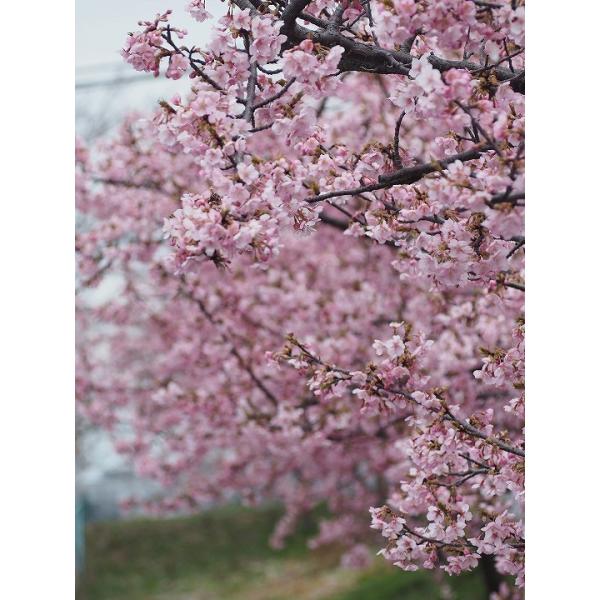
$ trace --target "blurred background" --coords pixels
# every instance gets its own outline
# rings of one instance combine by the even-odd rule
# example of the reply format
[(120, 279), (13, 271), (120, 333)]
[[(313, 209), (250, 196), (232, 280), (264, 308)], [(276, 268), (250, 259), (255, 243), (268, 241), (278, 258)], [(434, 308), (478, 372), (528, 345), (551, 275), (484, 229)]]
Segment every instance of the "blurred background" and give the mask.
[[(200, 41), (209, 35), (211, 23), (196, 23), (185, 10), (186, 1), (180, 0), (136, 0), (124, 2), (116, 0), (76, 0), (75, 41), (75, 93), (76, 109), (75, 120), (76, 134), (88, 143), (110, 135), (123, 117), (131, 113), (142, 113), (154, 110), (158, 100), (186, 90), (188, 83), (185, 79), (174, 81), (135, 71), (123, 61), (120, 52), (128, 32), (138, 29), (137, 21), (152, 19), (156, 13), (172, 8), (175, 12), (178, 24), (189, 29)], [(118, 522), (125, 528), (124, 515), (120, 507), (122, 502), (131, 497), (143, 499), (160, 495), (160, 487), (154, 482), (137, 476), (129, 461), (115, 451), (108, 434), (78, 418), (76, 425), (76, 549), (78, 584), (78, 597), (118, 598), (114, 591), (95, 592), (87, 586), (82, 587), (82, 578), (88, 581), (91, 569), (86, 567), (93, 559), (96, 539), (109, 523)], [(101, 304), (118, 292), (118, 282), (109, 280), (94, 290), (83, 292), (84, 301), (93, 304)], [(211, 12), (217, 16), (224, 14), (226, 5), (217, 0), (209, 0)], [(119, 526), (109, 531), (121, 532)]]
[[(109, 134), (126, 114), (148, 112), (155, 108), (159, 99), (168, 98), (178, 91), (183, 92), (190, 83), (184, 79), (174, 81), (135, 71), (121, 59), (120, 52), (128, 32), (138, 29), (137, 21), (152, 19), (155, 14), (171, 8), (175, 12), (178, 25), (185, 27), (201, 40), (209, 36), (211, 25), (194, 21), (185, 10), (186, 1), (180, 0), (144, 0), (129, 0), (125, 2), (114, 0), (76, 0), (75, 76), (76, 84), (76, 134), (89, 143)], [(88, 521), (115, 519), (120, 517), (119, 502), (132, 495), (143, 497), (160, 492), (152, 482), (138, 478), (124, 459), (114, 451), (107, 435), (83, 422), (77, 422), (77, 494)], [(109, 283), (86, 295), (85, 300), (91, 303), (102, 303), (116, 292), (117, 286)], [(215, 15), (225, 14), (225, 5), (217, 0), (209, 0), (211, 12)]]
[[(124, 515), (119, 503), (133, 496), (139, 499), (160, 496), (161, 488), (154, 482), (138, 477), (126, 459), (115, 452), (106, 433), (78, 420), (76, 452), (76, 519), (77, 597), (81, 600), (241, 600), (294, 599), (362, 600), (473, 599), (485, 597), (479, 574), (444, 580), (427, 573), (404, 573), (378, 557), (367, 570), (349, 570), (339, 565), (342, 549), (334, 546), (309, 552), (306, 540), (316, 532), (318, 513), (307, 516), (284, 550), (273, 550), (267, 542), (281, 511), (276, 505), (255, 511), (237, 506), (218, 507), (199, 515), (159, 520), (140, 513)], [(109, 135), (126, 113), (152, 111), (159, 100), (187, 90), (189, 83), (186, 78), (175, 81), (136, 72), (123, 62), (119, 53), (128, 32), (137, 29), (137, 21), (151, 19), (157, 13), (173, 8), (175, 25), (187, 28), (198, 46), (208, 39), (212, 22), (196, 23), (185, 10), (186, 0), (76, 0), (76, 131), (87, 143)], [(118, 292), (118, 282), (108, 281), (83, 297), (85, 302), (102, 303)], [(217, 0), (207, 0), (207, 9), (216, 18), (226, 13), (227, 5)]]

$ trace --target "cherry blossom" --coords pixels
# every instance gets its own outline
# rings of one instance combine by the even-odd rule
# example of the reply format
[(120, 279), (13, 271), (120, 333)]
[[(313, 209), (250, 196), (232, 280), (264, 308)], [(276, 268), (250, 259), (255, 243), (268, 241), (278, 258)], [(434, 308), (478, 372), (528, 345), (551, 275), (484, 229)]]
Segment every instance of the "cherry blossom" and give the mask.
[[(144, 507), (149, 511), (182, 511), (236, 498), (248, 504), (277, 500), (286, 508), (271, 541), (281, 546), (303, 513), (325, 503), (328, 513), (311, 544), (346, 543), (345, 566), (366, 564), (374, 534), (381, 540), (381, 555), (403, 570), (434, 569), (446, 577), (485, 566), (492, 598), (521, 598), (524, 581), (524, 86), (523, 2), (396, 0), (339, 3), (332, 0), (289, 0), (271, 4), (232, 0), (228, 14), (216, 22), (211, 40), (192, 40), (169, 11), (143, 22), (126, 40), (121, 56), (135, 69), (190, 80), (187, 94), (159, 101), (154, 113), (125, 118), (118, 132), (88, 148), (80, 139), (76, 148), (78, 294), (77, 393), (81, 416), (109, 430), (119, 451), (129, 456), (140, 472), (163, 483), (167, 496)], [(199, 22), (208, 18), (203, 2), (193, 1), (187, 9)], [(119, 288), (109, 299), (94, 302), (91, 288)]]

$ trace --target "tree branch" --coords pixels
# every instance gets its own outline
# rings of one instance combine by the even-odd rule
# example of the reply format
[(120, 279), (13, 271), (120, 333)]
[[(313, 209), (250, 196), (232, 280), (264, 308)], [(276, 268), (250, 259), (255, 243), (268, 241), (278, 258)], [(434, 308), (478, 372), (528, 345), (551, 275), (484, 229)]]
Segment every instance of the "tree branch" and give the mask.
[(411, 167), (404, 168), (390, 174), (380, 176), (378, 183), (368, 185), (352, 189), (329, 192), (307, 198), (305, 202), (314, 203), (335, 197), (346, 196), (351, 196), (360, 194), (389, 188), (395, 185), (409, 184), (414, 183), (428, 174), (444, 170), (451, 164), (456, 161), (463, 162), (480, 158), (483, 153), (490, 150), (491, 146), (476, 147), (461, 153), (453, 155), (439, 161), (435, 161)]

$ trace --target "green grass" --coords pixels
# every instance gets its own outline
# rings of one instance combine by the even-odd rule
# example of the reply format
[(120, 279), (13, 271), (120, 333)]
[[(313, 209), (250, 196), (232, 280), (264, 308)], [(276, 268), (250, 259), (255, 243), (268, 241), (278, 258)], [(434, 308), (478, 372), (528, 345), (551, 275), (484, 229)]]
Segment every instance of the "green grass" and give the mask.
[[(316, 530), (316, 518), (306, 518), (283, 550), (277, 551), (269, 547), (268, 540), (280, 511), (274, 508), (255, 510), (232, 506), (209, 511), (199, 516), (162, 520), (138, 520), (88, 525), (86, 536), (86, 568), (78, 583), (77, 600), (400, 600), (435, 600), (440, 598), (439, 585), (428, 572), (404, 573), (378, 557), (369, 569), (361, 571), (343, 569), (339, 566), (340, 548), (330, 546), (309, 552), (305, 542)], [(451, 585), (456, 600), (479, 600), (485, 597), (479, 573), (475, 573), (457, 578), (444, 578), (445, 583)]]

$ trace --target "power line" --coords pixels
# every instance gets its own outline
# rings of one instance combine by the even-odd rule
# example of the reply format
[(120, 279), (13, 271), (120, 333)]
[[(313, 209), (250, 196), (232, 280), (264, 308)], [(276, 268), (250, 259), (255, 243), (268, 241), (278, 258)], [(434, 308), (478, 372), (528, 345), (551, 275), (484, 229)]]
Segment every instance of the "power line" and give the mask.
[(126, 64), (123, 62), (113, 62), (109, 63), (105, 62), (106, 63), (95, 63), (79, 65), (76, 65), (75, 69), (80, 72), (89, 71), (106, 70), (110, 70), (114, 71), (119, 70), (126, 68)]
[(77, 90), (81, 90), (102, 87), (109, 87), (135, 83), (140, 82), (147, 82), (156, 79), (151, 75), (133, 75), (131, 76), (95, 81), (76, 83), (75, 88)]

